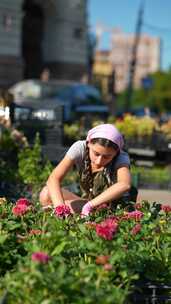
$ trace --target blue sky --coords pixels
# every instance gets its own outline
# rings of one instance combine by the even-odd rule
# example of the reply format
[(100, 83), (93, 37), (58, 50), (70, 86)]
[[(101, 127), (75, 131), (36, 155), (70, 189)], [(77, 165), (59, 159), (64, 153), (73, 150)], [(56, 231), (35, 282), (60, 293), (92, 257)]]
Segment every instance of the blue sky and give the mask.
[[(113, 27), (117, 27), (121, 28), (124, 32), (131, 33), (135, 32), (136, 23), (137, 19), (137, 14), (142, 0), (88, 0), (89, 25), (93, 32), (95, 31), (95, 27), (97, 23), (101, 23), (110, 28)], [(169, 68), (171, 65), (171, 0), (145, 0), (144, 13), (142, 31), (143, 33), (147, 33), (155, 37), (160, 37), (162, 40), (162, 52), (161, 56), (162, 62), (162, 68), (165, 69)], [(107, 49), (110, 48), (109, 33), (105, 32), (107, 33), (103, 33), (101, 41), (101, 48)]]

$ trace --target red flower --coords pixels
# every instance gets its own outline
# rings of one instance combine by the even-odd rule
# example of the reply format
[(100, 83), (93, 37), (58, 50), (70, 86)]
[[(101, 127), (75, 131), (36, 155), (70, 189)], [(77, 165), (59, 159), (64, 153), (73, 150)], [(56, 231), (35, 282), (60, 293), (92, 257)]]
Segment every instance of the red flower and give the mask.
[(38, 262), (43, 264), (47, 264), (49, 262), (50, 258), (51, 257), (46, 254), (47, 253), (41, 252), (35, 252), (34, 254), (33, 252), (31, 259), (32, 257), (32, 261)]
[(29, 235), (39, 235), (43, 232), (39, 229), (32, 229), (29, 231)]
[(138, 234), (141, 230), (141, 228), (142, 228), (140, 224), (136, 224), (131, 231), (131, 234), (134, 235)]
[(17, 200), (16, 205), (23, 205), (30, 206), (31, 204), (31, 203), (28, 199), (24, 198), (21, 198)]
[(71, 210), (70, 210), (69, 206), (67, 206), (63, 204), (58, 206), (57, 206), (54, 211), (54, 214), (58, 217), (60, 218), (67, 217), (71, 214)]
[(30, 209), (30, 207), (24, 204), (19, 204), (15, 205), (12, 209), (12, 213), (16, 216), (21, 216), (27, 213)]
[(105, 255), (101, 255), (97, 257), (96, 260), (96, 264), (101, 265), (102, 265), (106, 264), (109, 260), (110, 256)]
[(162, 210), (166, 213), (167, 213), (171, 212), (171, 206), (169, 205), (163, 205), (161, 206), (161, 210)]
[(113, 238), (113, 231), (108, 228), (110, 227), (106, 226), (107, 227), (100, 225), (102, 224), (97, 224), (96, 227), (96, 231), (97, 235), (107, 240), (112, 240)]
[(117, 230), (118, 224), (115, 220), (115, 218), (109, 218), (99, 224), (96, 225), (96, 231), (97, 235), (107, 240), (112, 240), (114, 235), (115, 234)]

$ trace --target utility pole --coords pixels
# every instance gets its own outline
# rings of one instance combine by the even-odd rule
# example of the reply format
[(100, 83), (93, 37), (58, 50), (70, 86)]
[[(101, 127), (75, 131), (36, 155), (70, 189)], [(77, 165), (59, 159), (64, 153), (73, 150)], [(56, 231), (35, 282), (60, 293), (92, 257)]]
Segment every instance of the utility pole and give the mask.
[(108, 96), (110, 107), (110, 111), (111, 115), (115, 115), (116, 113), (116, 96), (117, 98), (116, 90), (116, 86), (115, 71), (113, 67), (112, 73), (109, 75), (108, 80)]
[(138, 17), (136, 27), (135, 38), (133, 47), (132, 52), (132, 57), (130, 63), (129, 72), (129, 76), (127, 90), (125, 106), (125, 112), (130, 112), (132, 93), (133, 89), (133, 85), (135, 72), (137, 61), (137, 51), (140, 39), (141, 33), (141, 29), (143, 21), (144, 5), (144, 0), (141, 4), (138, 14)]

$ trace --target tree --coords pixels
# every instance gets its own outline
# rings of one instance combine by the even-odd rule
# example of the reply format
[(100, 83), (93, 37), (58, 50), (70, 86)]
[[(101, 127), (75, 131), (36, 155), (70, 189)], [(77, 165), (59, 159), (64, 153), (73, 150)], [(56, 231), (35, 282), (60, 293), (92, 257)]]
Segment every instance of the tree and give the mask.
[[(130, 110), (133, 108), (141, 107), (145, 107), (147, 106), (154, 110), (158, 112), (167, 111), (171, 111), (171, 69), (168, 71), (159, 71), (149, 75), (149, 77), (151, 77), (153, 81), (153, 85), (151, 89), (146, 90), (142, 88), (138, 89), (134, 89), (132, 96), (131, 104), (131, 108)], [(122, 109), (124, 104), (124, 99), (127, 91), (123, 91), (118, 98), (118, 106), (119, 104), (121, 109)]]

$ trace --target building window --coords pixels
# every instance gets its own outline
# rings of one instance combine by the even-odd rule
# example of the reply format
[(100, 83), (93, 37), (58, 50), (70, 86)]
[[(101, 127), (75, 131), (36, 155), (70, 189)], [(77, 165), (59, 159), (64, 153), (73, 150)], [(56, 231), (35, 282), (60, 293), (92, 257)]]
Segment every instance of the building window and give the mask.
[(11, 31), (12, 27), (12, 24), (13, 22), (11, 14), (4, 14), (3, 17), (3, 27), (7, 33), (8, 32)]
[(79, 39), (81, 39), (83, 35), (83, 29), (81, 28), (75, 28), (74, 31), (74, 38)]

